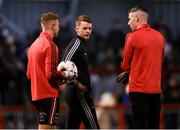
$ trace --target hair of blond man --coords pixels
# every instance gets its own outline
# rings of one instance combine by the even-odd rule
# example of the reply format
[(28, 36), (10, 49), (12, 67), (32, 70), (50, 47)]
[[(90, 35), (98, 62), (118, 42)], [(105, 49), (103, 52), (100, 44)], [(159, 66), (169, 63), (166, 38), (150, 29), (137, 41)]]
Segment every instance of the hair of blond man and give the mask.
[(77, 27), (79, 25), (81, 21), (88, 22), (88, 23), (92, 23), (92, 21), (90, 17), (86, 15), (82, 15), (78, 16), (75, 23)]
[(40, 20), (41, 21), (41, 25), (42, 24), (45, 26), (49, 24), (52, 20), (59, 20), (59, 16), (55, 13), (51, 12), (45, 12), (47, 13), (43, 13)]

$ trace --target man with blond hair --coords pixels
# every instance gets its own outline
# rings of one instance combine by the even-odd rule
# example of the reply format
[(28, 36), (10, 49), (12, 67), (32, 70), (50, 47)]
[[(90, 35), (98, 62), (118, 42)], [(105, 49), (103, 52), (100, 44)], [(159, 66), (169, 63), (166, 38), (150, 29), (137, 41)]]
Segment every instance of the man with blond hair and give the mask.
[(56, 45), (53, 41), (53, 38), (57, 36), (60, 28), (59, 18), (58, 15), (52, 12), (47, 12), (42, 14), (41, 19), (41, 23), (42, 31), (39, 36), (28, 49), (28, 55), (27, 76), (29, 80), (30, 78), (31, 84), (31, 90), (32, 100), (34, 105), (38, 112), (39, 124), (39, 129), (51, 129), (55, 128), (57, 121), (58, 117), (59, 103), (59, 86), (62, 82), (69, 74), (67, 71), (57, 71), (58, 57), (58, 49)]

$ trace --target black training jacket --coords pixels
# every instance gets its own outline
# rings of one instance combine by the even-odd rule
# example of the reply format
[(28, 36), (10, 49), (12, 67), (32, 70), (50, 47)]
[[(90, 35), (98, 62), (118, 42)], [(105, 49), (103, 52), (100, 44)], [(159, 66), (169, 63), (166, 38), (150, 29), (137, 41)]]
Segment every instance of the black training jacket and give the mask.
[(63, 61), (69, 60), (75, 63), (77, 67), (78, 71), (78, 76), (77, 78), (78, 82), (82, 83), (84, 85), (88, 87), (86, 88), (90, 91), (91, 90), (90, 85), (90, 75), (88, 65), (88, 56), (87, 43), (84, 39), (79, 36), (74, 37), (72, 40), (71, 40), (64, 53), (62, 60)]

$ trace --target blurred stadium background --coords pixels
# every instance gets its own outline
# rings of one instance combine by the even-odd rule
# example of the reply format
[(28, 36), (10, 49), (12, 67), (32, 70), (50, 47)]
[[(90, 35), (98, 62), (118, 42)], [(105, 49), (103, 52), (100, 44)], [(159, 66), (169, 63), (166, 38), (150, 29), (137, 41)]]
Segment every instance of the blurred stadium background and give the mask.
[[(116, 128), (131, 128), (131, 111), (129, 108), (128, 102), (127, 85), (119, 85), (115, 83), (115, 78), (118, 73), (118, 69), (121, 59), (121, 55), (124, 44), (125, 34), (131, 30), (127, 27), (128, 15), (128, 9), (136, 5), (143, 5), (149, 10), (150, 14), (149, 22), (152, 27), (160, 31), (164, 36), (166, 40), (165, 47), (165, 56), (162, 83), (162, 97), (161, 128), (172, 128), (176, 129), (180, 128), (180, 24), (180, 0), (0, 0), (0, 129), (9, 128), (18, 129), (29, 128), (36, 128), (37, 122), (36, 113), (31, 105), (30, 89), (30, 85), (26, 78), (26, 68), (27, 60), (26, 53), (33, 40), (39, 35), (40, 29), (39, 19), (42, 13), (48, 11), (53, 11), (57, 13), (61, 16), (61, 28), (59, 36), (55, 40), (60, 50), (60, 59), (68, 43), (71, 39), (74, 33), (74, 20), (77, 15), (84, 14), (91, 16), (93, 20), (94, 26), (93, 34), (89, 43), (89, 57), (94, 99), (97, 106), (97, 110), (98, 118), (101, 128), (105, 128), (109, 129)], [(61, 96), (61, 109), (59, 119), (58, 128), (64, 128), (65, 117), (66, 113), (66, 105), (63, 100), (63, 93)]]

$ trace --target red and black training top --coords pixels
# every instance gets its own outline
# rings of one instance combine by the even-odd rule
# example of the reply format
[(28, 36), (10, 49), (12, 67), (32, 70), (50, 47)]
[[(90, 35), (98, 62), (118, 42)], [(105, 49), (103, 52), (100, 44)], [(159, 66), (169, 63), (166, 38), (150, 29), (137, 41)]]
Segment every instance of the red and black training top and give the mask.
[(41, 32), (40, 36), (38, 37), (30, 47), (28, 50), (28, 57), (27, 76), (29, 80), (30, 78), (31, 82), (31, 88), (32, 100), (37, 100), (45, 98), (49, 98), (58, 97), (58, 93), (59, 93), (58, 89), (58, 85), (62, 82), (63, 77), (63, 73), (57, 71), (58, 57), (58, 49), (54, 42), (52, 41), (53, 39), (53, 37), (49, 34), (45, 32)]
[(153, 29), (146, 24), (144, 24), (140, 26), (136, 30), (128, 34), (126, 39), (125, 46), (123, 54), (123, 60), (121, 64), (121, 69), (124, 71), (128, 70), (130, 71), (129, 80), (129, 92), (133, 92), (154, 93), (160, 93), (161, 91), (161, 74), (164, 51), (164, 39), (162, 35), (157, 31)]

